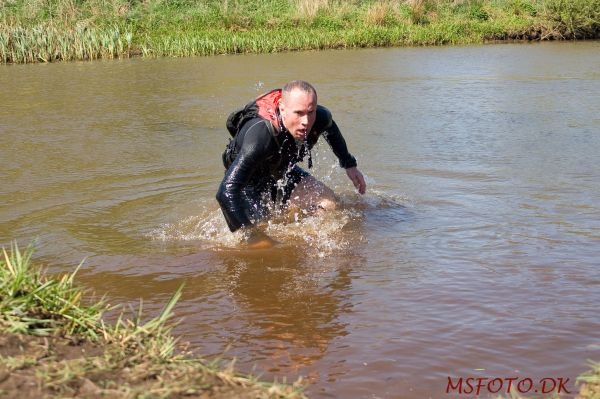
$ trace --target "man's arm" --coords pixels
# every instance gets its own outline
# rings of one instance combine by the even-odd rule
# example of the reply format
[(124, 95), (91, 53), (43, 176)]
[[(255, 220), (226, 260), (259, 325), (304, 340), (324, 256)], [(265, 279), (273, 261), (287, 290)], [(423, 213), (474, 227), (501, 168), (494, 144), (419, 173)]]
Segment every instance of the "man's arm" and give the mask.
[(234, 161), (227, 170), (217, 193), (216, 198), (220, 206), (230, 230), (233, 232), (243, 227), (250, 227), (252, 223), (246, 211), (244, 200), (242, 195), (242, 191), (256, 171), (261, 161), (268, 156), (268, 150), (271, 140), (271, 135), (264, 121), (256, 121), (245, 133), (241, 147), (238, 155)]
[(323, 107), (326, 112), (321, 111), (323, 117), (328, 119), (325, 125), (325, 130), (323, 134), (326, 140), (329, 144), (340, 163), (340, 166), (346, 170), (347, 175), (354, 185), (358, 190), (360, 194), (364, 194), (366, 191), (366, 183), (362, 174), (358, 169), (356, 160), (349, 152), (345, 141), (337, 125), (331, 117), (331, 115), (327, 109)]
[(329, 126), (323, 134), (326, 140), (332, 149), (334, 153), (339, 160), (341, 167), (345, 169), (351, 168), (357, 166), (357, 162), (355, 158), (349, 153), (346, 142), (341, 133), (335, 121), (331, 120), (331, 122)]

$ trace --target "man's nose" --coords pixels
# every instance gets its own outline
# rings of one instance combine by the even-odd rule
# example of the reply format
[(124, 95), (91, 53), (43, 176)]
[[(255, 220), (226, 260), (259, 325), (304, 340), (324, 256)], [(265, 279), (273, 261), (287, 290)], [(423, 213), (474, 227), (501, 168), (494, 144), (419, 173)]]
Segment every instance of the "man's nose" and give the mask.
[(302, 125), (305, 126), (309, 125), (308, 124), (308, 115), (303, 115), (305, 116), (302, 116), (300, 120)]

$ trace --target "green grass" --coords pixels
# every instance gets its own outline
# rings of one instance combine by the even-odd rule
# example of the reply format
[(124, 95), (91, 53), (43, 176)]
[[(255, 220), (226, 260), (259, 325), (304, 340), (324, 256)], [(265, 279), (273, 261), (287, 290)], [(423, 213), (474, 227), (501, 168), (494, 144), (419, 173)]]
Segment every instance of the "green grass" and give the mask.
[(581, 399), (600, 399), (600, 363), (594, 362), (590, 362), (591, 369), (587, 372), (581, 375), (577, 378), (577, 382), (582, 385), (580, 391), (578, 398)]
[[(217, 362), (208, 363), (180, 351), (177, 340), (170, 334), (173, 324), (168, 321), (182, 290), (182, 286), (176, 291), (158, 316), (143, 323), (141, 309), (134, 317), (126, 318), (121, 314), (115, 323), (108, 324), (103, 321), (103, 315), (108, 309), (104, 300), (91, 301), (83, 290), (74, 284), (75, 272), (58, 277), (46, 277), (43, 271), (31, 264), (32, 249), (21, 252), (15, 245), (8, 251), (2, 249), (0, 260), (0, 373), (4, 375), (0, 382), (0, 395), (39, 397), (80, 395), (82, 387), (98, 396), (121, 398), (139, 398), (179, 397), (191, 394), (212, 396), (217, 392), (228, 397), (303, 398), (301, 387), (261, 382), (255, 377), (243, 376), (234, 371), (232, 365), (225, 367)], [(80, 346), (87, 351), (87, 355), (72, 356), (73, 348)], [(33, 387), (30, 391), (20, 392), (21, 387)]]
[(73, 279), (76, 274), (66, 275), (59, 279), (49, 280), (44, 279), (40, 271), (31, 268), (30, 263), (32, 253), (31, 248), (23, 253), (14, 245), (10, 252), (2, 249), (0, 265), (0, 326), (3, 330), (13, 333), (40, 335), (50, 335), (59, 329), (68, 335), (77, 334), (82, 334), (92, 339), (99, 339), (101, 318), (104, 305), (102, 301), (86, 306), (81, 305), (82, 291), (73, 287)]
[(51, 61), (127, 57), (134, 55), (155, 56), (177, 56), (273, 52), (313, 49), (387, 46), (460, 44), (502, 39), (579, 39), (600, 37), (600, 0), (278, 0), (17, 0), (0, 0), (0, 62), (7, 63), (47, 62)]

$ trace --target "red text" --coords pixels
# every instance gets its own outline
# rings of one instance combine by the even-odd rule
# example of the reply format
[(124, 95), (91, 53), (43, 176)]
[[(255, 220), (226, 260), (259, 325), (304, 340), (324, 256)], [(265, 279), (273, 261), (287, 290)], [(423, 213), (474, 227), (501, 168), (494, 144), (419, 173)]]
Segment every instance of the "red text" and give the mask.
[(493, 378), (489, 377), (481, 377), (453, 378), (449, 376), (446, 393), (455, 393), (468, 395), (495, 394), (516, 392), (520, 394), (535, 393), (547, 394), (550, 393), (565, 393), (569, 394), (572, 392), (567, 389), (567, 385), (570, 379), (561, 377), (553, 378), (549, 377), (537, 379), (518, 377), (497, 377)]

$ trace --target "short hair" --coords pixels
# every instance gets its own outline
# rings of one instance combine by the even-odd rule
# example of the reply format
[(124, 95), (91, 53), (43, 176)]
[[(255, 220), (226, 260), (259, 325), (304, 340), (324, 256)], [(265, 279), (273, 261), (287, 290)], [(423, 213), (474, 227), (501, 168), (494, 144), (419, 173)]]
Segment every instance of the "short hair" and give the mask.
[(313, 95), (316, 102), (317, 98), (317, 93), (315, 88), (309, 83), (305, 81), (301, 80), (294, 80), (287, 83), (283, 86), (282, 93), (282, 102), (286, 102), (291, 92), (295, 89), (301, 90), (302, 92)]

